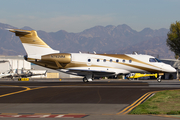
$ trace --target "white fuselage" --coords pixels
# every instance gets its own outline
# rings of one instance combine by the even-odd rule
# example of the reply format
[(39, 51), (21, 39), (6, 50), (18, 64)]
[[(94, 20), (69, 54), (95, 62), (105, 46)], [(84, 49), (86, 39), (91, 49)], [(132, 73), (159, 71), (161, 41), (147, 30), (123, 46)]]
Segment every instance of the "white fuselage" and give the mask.
[[(120, 74), (127, 74), (132, 72), (135, 73), (145, 73), (149, 72), (153, 73), (170, 72), (176, 72), (176, 70), (171, 66), (161, 62), (158, 62), (153, 56), (145, 55), (123, 54), (125, 55), (113, 54), (93, 54), (75, 53), (71, 53), (71, 63), (73, 64), (77, 64), (72, 67), (69, 67), (65, 69), (68, 71), (76, 72), (80, 75), (89, 74), (86, 72), (92, 72), (92, 74), (96, 74), (96, 72), (102, 72), (103, 74), (114, 73), (115, 75)], [(153, 59), (155, 61), (150, 61), (151, 58), (151, 60)], [(59, 70), (62, 71), (64, 70)]]

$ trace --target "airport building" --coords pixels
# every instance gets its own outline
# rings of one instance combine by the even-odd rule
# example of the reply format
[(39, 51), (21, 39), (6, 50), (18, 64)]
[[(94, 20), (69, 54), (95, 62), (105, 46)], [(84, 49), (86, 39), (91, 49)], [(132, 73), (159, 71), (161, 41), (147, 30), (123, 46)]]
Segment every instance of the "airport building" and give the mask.
[(24, 60), (22, 56), (0, 56), (0, 67), (1, 65), (0, 70), (1, 74), (2, 72), (6, 72), (10, 70), (10, 69), (13, 70), (19, 70), (17, 71), (24, 69), (30, 70), (31, 68), (31, 63), (28, 62)]

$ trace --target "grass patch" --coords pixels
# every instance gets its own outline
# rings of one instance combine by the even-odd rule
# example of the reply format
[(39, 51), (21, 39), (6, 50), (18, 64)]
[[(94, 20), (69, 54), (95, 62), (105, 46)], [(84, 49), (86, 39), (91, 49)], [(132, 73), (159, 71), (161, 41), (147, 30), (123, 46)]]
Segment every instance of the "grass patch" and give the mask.
[(180, 113), (180, 111), (171, 111), (166, 113), (169, 115), (179, 115)]
[(149, 99), (147, 100), (143, 103), (139, 105), (133, 110), (128, 114), (164, 114), (179, 115), (180, 113), (180, 90), (164, 90), (166, 91), (162, 91), (158, 92), (153, 96)]

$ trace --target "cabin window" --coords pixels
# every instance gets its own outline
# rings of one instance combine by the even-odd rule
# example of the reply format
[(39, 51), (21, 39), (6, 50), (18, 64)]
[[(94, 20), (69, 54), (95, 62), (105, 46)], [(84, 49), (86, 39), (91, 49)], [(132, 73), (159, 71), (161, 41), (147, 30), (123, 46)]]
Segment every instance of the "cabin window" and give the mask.
[(149, 62), (156, 62), (156, 59), (155, 58), (151, 58), (150, 57)]
[(116, 62), (118, 63), (119, 61), (117, 58)]
[(104, 59), (103, 62), (106, 62), (106, 59)]
[(132, 63), (132, 60), (129, 60), (129, 63)]
[(125, 60), (122, 60), (122, 62), (125, 62)]
[(110, 63), (111, 62), (114, 60), (110, 59)]
[(97, 62), (101, 61), (99, 60), (101, 59), (97, 59)]
[(88, 59), (88, 62), (91, 62), (91, 59)]

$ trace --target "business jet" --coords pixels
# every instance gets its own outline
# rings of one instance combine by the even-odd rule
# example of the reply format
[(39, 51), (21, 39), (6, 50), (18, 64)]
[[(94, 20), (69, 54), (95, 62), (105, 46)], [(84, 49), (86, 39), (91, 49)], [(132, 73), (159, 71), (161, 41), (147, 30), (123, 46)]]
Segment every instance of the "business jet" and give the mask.
[[(2, 70), (0, 74), (0, 78), (8, 77), (12, 78), (12, 77), (14, 74), (11, 68), (9, 68), (9, 69), (4, 71), (4, 69), (3, 69)], [(8, 62), (10, 67), (11, 67), (10, 62), (7, 60), (0, 60), (0, 65), (0, 67), (2, 68), (5, 66), (3, 65), (1, 65), (2, 64), (7, 63)], [(7, 66), (6, 70), (8, 68)]]
[(15, 74), (11, 76), (14, 78), (18, 78), (16, 77), (21, 78), (27, 78), (32, 76), (36, 76), (43, 75), (45, 76), (47, 72), (47, 70), (43, 72), (39, 73), (34, 73), (33, 70), (26, 70), (22, 68), (20, 73), (17, 69), (16, 69), (14, 73)]
[(95, 54), (79, 53), (60, 53), (60, 51), (56, 50), (53, 49), (46, 44), (42, 39), (38, 37), (37, 33), (35, 30), (29, 31), (30, 30), (12, 29), (7, 29), (11, 32), (15, 33), (15, 35), (19, 37), (27, 54), (27, 55), (24, 56), (25, 60), (38, 65), (57, 70), (66, 73), (74, 75), (83, 76), (83, 82), (87, 82), (91, 81), (96, 77), (112, 76), (116, 76), (120, 74), (137, 73), (159, 73), (158, 82), (161, 82), (161, 75), (163, 75), (163, 73), (170, 72), (176, 72), (176, 70), (171, 66), (167, 64), (161, 62), (161, 61), (154, 57), (149, 55), (133, 54), (99, 54), (93, 53)]
[(0, 73), (0, 78), (9, 77), (12, 79), (13, 73), (7, 72), (8, 73), (4, 72), (6, 73)]

